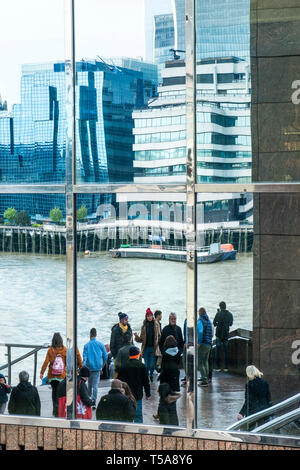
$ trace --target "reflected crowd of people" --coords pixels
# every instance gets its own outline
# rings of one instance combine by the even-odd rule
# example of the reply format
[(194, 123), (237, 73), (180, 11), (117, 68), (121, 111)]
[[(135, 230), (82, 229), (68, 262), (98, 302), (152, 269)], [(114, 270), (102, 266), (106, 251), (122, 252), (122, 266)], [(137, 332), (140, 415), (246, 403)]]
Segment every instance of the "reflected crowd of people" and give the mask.
[[(162, 312), (157, 309), (154, 313), (147, 307), (140, 332), (133, 332), (127, 313), (118, 312), (118, 321), (111, 329), (110, 344), (103, 344), (98, 338), (96, 328), (91, 328), (89, 340), (84, 346), (82, 356), (77, 348), (77, 361), (78, 369), (76, 377), (77, 399), (77, 419), (92, 419), (94, 409), (97, 420), (143, 423), (143, 402), (150, 399), (155, 387), (151, 386), (154, 380), (160, 382), (157, 388), (158, 408), (153, 418), (162, 425), (179, 425), (177, 403), (187, 382), (186, 376), (180, 380), (180, 370), (184, 370), (186, 375), (187, 345), (187, 319), (182, 328), (177, 324), (177, 315), (173, 312), (169, 313), (168, 324), (162, 327)], [(213, 372), (229, 372), (229, 350), (228, 346), (230, 329), (233, 323), (233, 315), (226, 307), (226, 303), (222, 300), (212, 322), (203, 306), (199, 310), (197, 323), (198, 355), (197, 359), (199, 375), (198, 386), (203, 388), (211, 386)], [(55, 332), (40, 371), (41, 383), (51, 385), (52, 395), (52, 413), (54, 417), (63, 418), (67, 416), (66, 379), (67, 350), (60, 333)], [(9, 414), (41, 416), (41, 402), (37, 387), (30, 383), (28, 371), (21, 371), (19, 375), (19, 384), (13, 387), (7, 383), (4, 375), (0, 374), (0, 413), (4, 414), (7, 404)], [(262, 373), (253, 365), (247, 367), (246, 372), (248, 379), (245, 389), (245, 403), (237, 416), (238, 420), (272, 405), (268, 383), (262, 379)], [(98, 398), (100, 379), (111, 379), (109, 392)], [(215, 369), (212, 364), (212, 351), (214, 332), (215, 326)], [(225, 366), (221, 369), (221, 355)]]

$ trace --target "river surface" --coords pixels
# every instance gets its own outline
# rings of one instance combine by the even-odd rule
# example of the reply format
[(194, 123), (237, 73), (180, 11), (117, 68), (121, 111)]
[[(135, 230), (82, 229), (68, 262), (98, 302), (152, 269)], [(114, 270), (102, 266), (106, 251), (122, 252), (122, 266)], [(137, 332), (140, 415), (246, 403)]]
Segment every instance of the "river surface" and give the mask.
[[(89, 339), (89, 331), (94, 326), (98, 332), (98, 339), (109, 344), (111, 327), (118, 321), (118, 311), (127, 312), (133, 331), (140, 331), (146, 310), (149, 306), (153, 311), (160, 309), (163, 313), (162, 325), (168, 324), (168, 316), (171, 311), (177, 313), (177, 325), (182, 326), (185, 318), (186, 306), (186, 271), (184, 263), (157, 260), (113, 259), (107, 253), (88, 257), (82, 255), (78, 256), (78, 344), (81, 354), (84, 345)], [(1, 253), (0, 258), (1, 297), (0, 304), (0, 343), (38, 344), (50, 343), (54, 332), (60, 331), (65, 341), (66, 283), (66, 264), (64, 256), (55, 256)], [(252, 315), (253, 259), (252, 254), (239, 254), (236, 261), (230, 261), (198, 266), (198, 306), (204, 306), (212, 321), (219, 303), (223, 299), (234, 316), (233, 328), (252, 329)], [(18, 371), (25, 368), (32, 374), (34, 360), (30, 358), (14, 367), (14, 381)], [(0, 366), (5, 362), (5, 348), (0, 346)], [(38, 372), (46, 351), (39, 352), (38, 361)], [(13, 349), (13, 359), (27, 351)]]

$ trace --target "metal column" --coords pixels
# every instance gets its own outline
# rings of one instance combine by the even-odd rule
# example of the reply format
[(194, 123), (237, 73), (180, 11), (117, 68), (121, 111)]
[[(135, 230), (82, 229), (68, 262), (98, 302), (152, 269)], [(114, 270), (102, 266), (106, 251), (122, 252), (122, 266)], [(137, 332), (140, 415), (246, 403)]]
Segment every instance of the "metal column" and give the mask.
[(65, 69), (66, 91), (66, 285), (66, 336), (67, 358), (67, 381), (66, 385), (67, 397), (67, 419), (76, 419), (76, 401), (77, 397), (76, 382), (77, 359), (76, 355), (77, 347), (77, 293), (76, 270), (76, 196), (73, 190), (76, 183), (76, 163), (75, 140), (75, 79), (76, 75), (75, 50), (74, 15), (74, 0), (65, 0)]
[(186, 153), (186, 177), (187, 183), (186, 206), (186, 248), (187, 258), (186, 275), (187, 289), (186, 293), (187, 297), (186, 313), (187, 317), (187, 340), (186, 349), (187, 363), (186, 367), (187, 385), (187, 428), (192, 429), (197, 427), (197, 340), (196, 336), (197, 328), (197, 262), (196, 239), (196, 208), (197, 196), (195, 191), (196, 177), (196, 106), (196, 55), (195, 4), (196, 0), (186, 0), (185, 4), (186, 22), (185, 34), (186, 40)]

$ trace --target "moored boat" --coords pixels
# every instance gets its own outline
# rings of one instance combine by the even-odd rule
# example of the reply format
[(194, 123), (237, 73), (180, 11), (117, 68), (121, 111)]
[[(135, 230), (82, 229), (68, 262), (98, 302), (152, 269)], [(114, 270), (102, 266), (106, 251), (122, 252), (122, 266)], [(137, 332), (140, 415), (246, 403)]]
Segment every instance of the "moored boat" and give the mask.
[[(123, 246), (121, 244), (121, 247), (117, 249), (110, 249), (109, 251), (113, 258), (132, 258), (155, 259), (186, 262), (186, 250), (179, 249), (178, 247), (162, 247), (162, 245), (136, 246), (133, 247), (129, 245)], [(235, 259), (236, 255), (236, 251), (232, 247), (232, 251), (226, 244), (225, 251), (222, 250), (220, 243), (214, 243), (206, 247), (202, 247), (197, 250), (197, 264), (204, 264), (213, 263), (230, 259)]]

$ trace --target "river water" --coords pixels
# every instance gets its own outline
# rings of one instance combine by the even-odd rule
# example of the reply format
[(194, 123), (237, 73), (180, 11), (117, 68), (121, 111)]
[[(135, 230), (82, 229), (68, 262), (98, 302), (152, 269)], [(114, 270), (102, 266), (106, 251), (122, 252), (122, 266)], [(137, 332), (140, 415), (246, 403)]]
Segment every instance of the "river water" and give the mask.
[[(84, 345), (89, 339), (89, 331), (94, 326), (98, 332), (98, 339), (105, 343), (109, 343), (111, 328), (118, 320), (117, 312), (122, 311), (129, 315), (129, 321), (134, 331), (140, 331), (146, 310), (149, 306), (153, 311), (160, 309), (163, 313), (162, 325), (168, 324), (168, 315), (172, 311), (177, 313), (177, 324), (183, 325), (186, 308), (186, 271), (184, 263), (157, 260), (113, 259), (106, 253), (87, 257), (82, 255), (78, 256), (78, 344), (81, 354)], [(65, 257), (40, 255), (0, 253), (1, 298), (0, 307), (0, 343), (40, 344), (49, 343), (54, 332), (59, 331), (65, 340), (66, 284), (66, 270)], [(198, 266), (198, 291), (199, 307), (204, 306), (212, 321), (219, 303), (223, 299), (234, 316), (234, 329), (239, 328), (252, 329), (252, 313), (253, 259), (252, 254), (239, 254), (236, 261), (230, 261)], [(34, 359), (30, 358), (14, 367), (13, 380), (18, 371), (25, 368), (32, 374)], [(0, 365), (6, 362), (5, 348), (0, 346)], [(38, 372), (45, 354), (43, 350), (38, 357)], [(13, 358), (25, 353), (24, 349), (18, 351), (13, 349)]]

